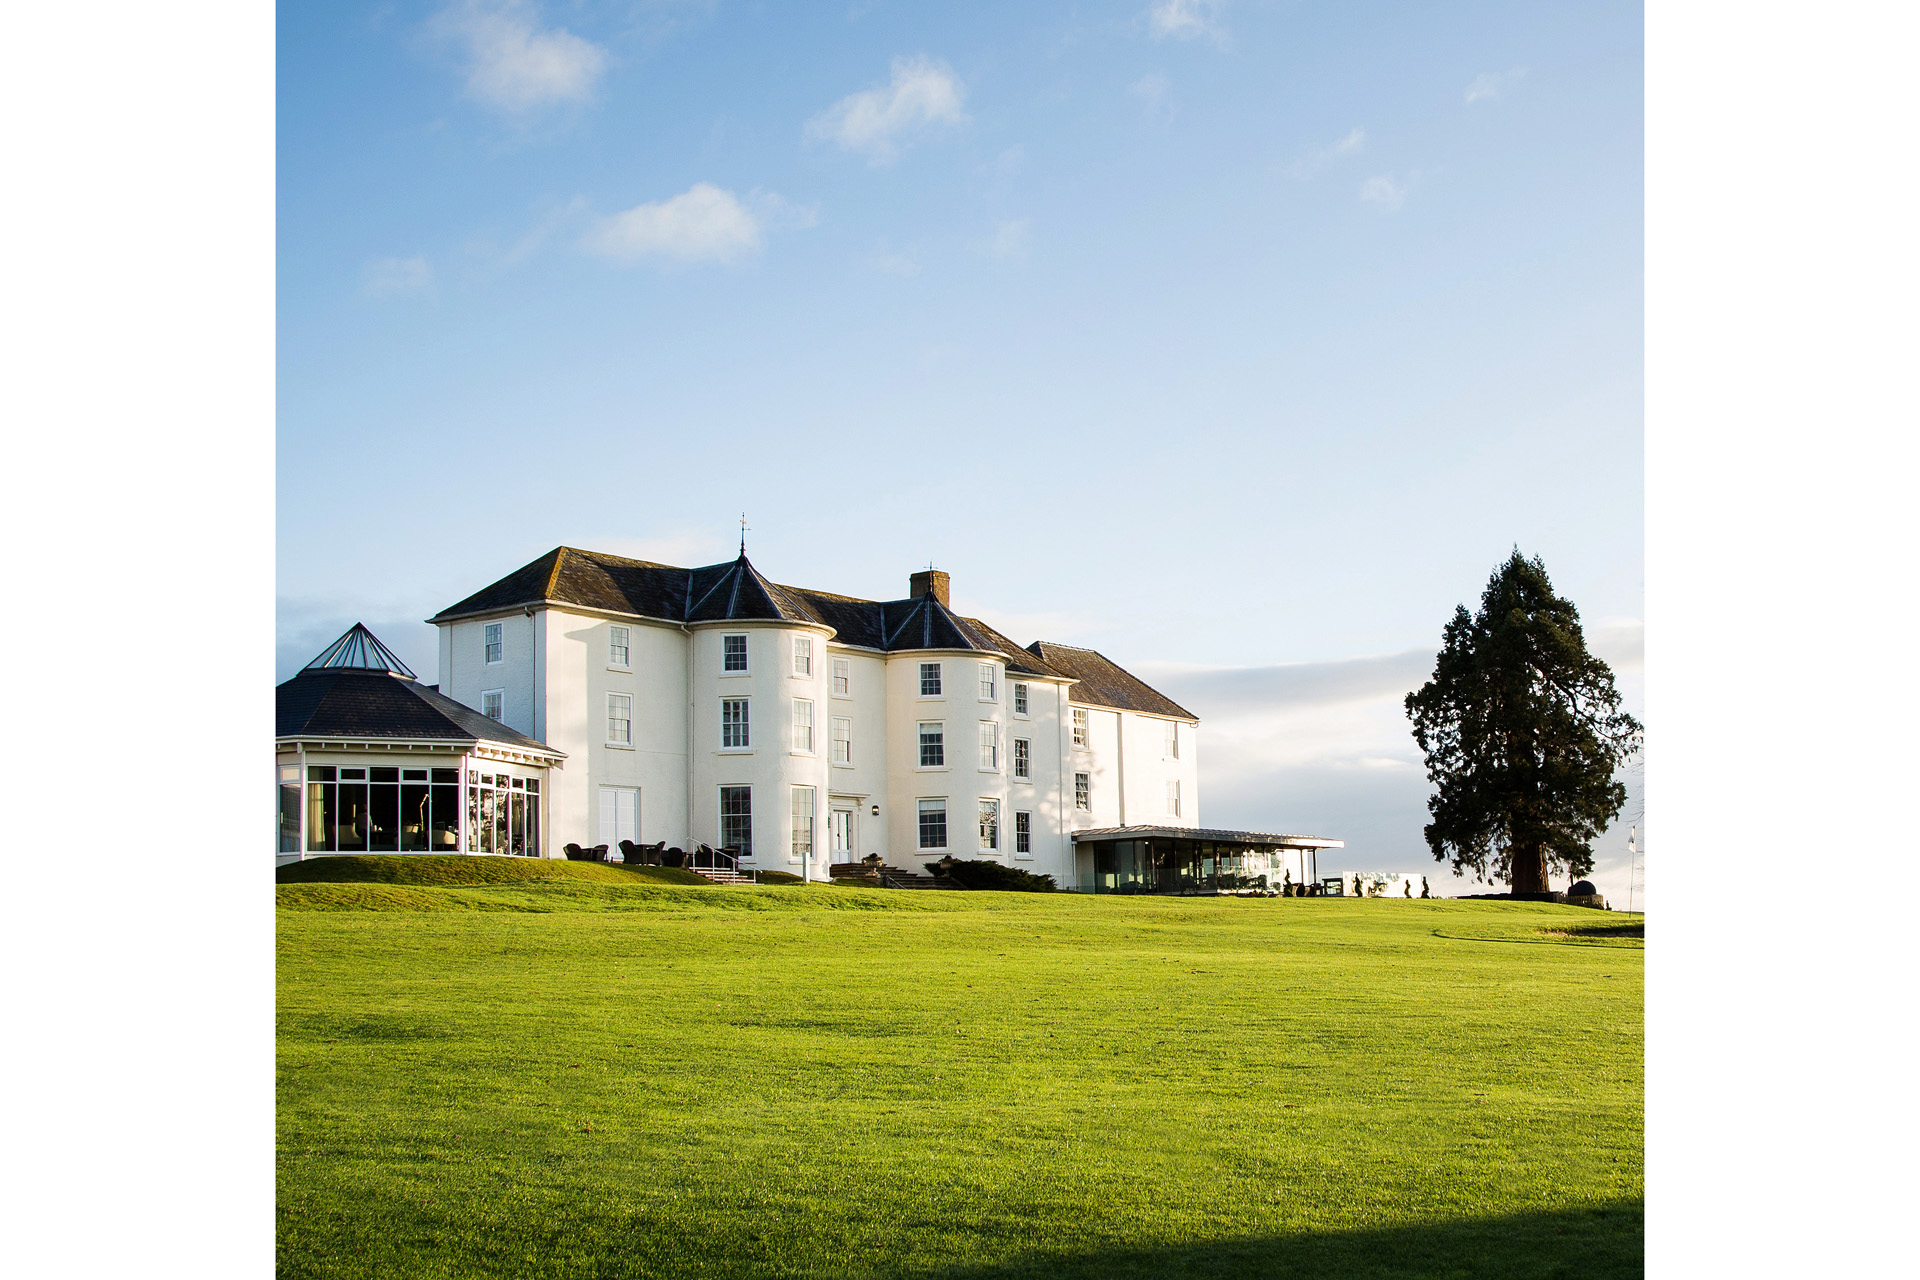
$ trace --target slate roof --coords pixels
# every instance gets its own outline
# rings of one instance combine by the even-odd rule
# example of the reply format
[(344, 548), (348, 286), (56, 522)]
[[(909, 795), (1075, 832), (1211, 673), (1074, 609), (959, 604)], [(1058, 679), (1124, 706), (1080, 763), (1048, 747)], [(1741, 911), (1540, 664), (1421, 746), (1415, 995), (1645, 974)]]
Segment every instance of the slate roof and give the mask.
[(1197, 721), (1198, 717), (1167, 698), (1096, 651), (1048, 642), (1036, 642), (1027, 648), (1048, 666), (1076, 680), (1069, 701), (1079, 704), (1120, 709), (1142, 713)]
[(564, 757), (561, 753), (405, 676), (370, 668), (308, 668), (276, 687), (276, 738), (313, 737), (368, 739), (445, 740), (451, 743), (483, 741)]
[[(742, 553), (734, 562), (687, 569), (561, 546), (428, 619), (431, 623), (539, 604), (572, 605), (686, 624), (738, 620), (789, 621), (830, 627), (839, 643), (886, 652), (945, 649), (990, 653), (1005, 660), (1011, 673), (1081, 681), (1074, 689), (1073, 701), (1194, 720), (1198, 719), (1094, 651), (1038, 644), (1024, 648), (979, 620), (957, 615), (932, 595), (880, 602), (776, 584), (763, 577)], [(1053, 650), (1066, 654), (1076, 667), (1063, 666), (1051, 656)]]

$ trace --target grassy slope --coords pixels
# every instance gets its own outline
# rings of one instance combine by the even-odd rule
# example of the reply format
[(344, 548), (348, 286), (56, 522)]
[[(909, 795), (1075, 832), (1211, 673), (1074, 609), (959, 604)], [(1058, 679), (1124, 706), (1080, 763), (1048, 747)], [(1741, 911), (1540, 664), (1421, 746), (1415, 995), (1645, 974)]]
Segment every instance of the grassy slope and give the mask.
[(280, 920), (280, 1245), (283, 1276), (1293, 1276), (1608, 1276), (1640, 1273), (1642, 953), (1637, 939), (1542, 937), (1597, 918), (1576, 908), (1493, 903), (1090, 899), (1071, 895), (910, 894), (840, 888), (688, 889), (555, 881), (474, 888), (307, 885), (280, 888), (290, 907), (306, 892), (374, 889), (470, 903), (464, 910), (283, 911)]

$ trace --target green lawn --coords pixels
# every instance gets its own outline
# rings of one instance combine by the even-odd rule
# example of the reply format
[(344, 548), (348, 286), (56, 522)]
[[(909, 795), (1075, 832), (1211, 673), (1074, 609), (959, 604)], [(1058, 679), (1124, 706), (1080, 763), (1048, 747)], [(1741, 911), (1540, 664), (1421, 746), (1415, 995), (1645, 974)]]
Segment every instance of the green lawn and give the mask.
[(1014, 1276), (1608, 1277), (1642, 1272), (1642, 943), (1568, 930), (1638, 919), (1553, 906), (1389, 900), (1172, 900), (811, 888), (692, 888), (598, 865), (558, 863), (487, 885), (382, 882), (282, 884), (279, 922), (278, 1249), (283, 1277)]

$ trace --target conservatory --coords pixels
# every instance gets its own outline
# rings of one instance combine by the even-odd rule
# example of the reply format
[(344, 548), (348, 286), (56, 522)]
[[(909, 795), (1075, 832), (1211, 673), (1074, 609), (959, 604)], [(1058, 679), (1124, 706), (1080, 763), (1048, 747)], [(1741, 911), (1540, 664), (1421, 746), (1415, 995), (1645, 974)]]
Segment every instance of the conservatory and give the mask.
[(563, 754), (427, 687), (365, 628), (357, 624), (292, 679), (277, 687), (276, 765), (278, 788), (277, 860), (350, 853), (458, 853), (546, 857), (550, 824), (548, 773), (562, 764)]

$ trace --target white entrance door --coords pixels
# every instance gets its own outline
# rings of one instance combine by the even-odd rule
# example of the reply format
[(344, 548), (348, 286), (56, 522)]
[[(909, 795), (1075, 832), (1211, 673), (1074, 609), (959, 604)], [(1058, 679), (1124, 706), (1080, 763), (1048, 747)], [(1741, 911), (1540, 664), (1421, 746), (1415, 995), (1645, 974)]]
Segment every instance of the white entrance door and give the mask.
[(640, 789), (602, 786), (600, 790), (600, 822), (597, 843), (608, 845), (610, 854), (618, 854), (620, 840), (639, 841), (640, 821)]
[(854, 861), (854, 835), (853, 812), (850, 808), (836, 807), (830, 810), (829, 833), (830, 861), (834, 863), (846, 863)]

